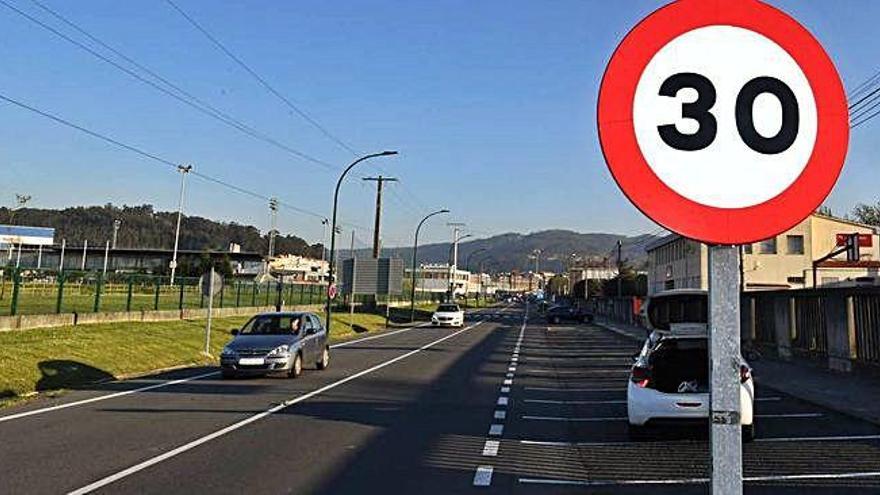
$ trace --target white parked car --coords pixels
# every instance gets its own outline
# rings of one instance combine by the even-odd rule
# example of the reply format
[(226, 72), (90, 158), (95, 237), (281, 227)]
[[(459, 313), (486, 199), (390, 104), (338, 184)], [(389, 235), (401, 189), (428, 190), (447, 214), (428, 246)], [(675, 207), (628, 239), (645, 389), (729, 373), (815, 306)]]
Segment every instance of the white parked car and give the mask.
[[(637, 356), (631, 370), (627, 390), (627, 409), (630, 435), (637, 438), (644, 436), (647, 425), (658, 422), (708, 419), (710, 406), (709, 399), (709, 366), (706, 316), (707, 299), (705, 291), (673, 291), (651, 297), (646, 313), (651, 333)], [(740, 357), (740, 418), (744, 442), (754, 439), (754, 385), (750, 365)]]
[(462, 327), (464, 324), (464, 312), (457, 304), (451, 303), (444, 303), (439, 305), (437, 309), (432, 316), (432, 324), (435, 326), (439, 326)]

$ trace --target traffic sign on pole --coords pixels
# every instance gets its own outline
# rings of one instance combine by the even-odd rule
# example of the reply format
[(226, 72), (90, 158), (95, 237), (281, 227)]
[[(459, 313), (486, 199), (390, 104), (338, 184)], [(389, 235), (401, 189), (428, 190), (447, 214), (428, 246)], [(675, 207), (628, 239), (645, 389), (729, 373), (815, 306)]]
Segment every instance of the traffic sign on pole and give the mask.
[(622, 41), (609, 62), (600, 89), (597, 114), (600, 140), (609, 169), (626, 196), (648, 217), (676, 233), (712, 244), (740, 244), (763, 240), (791, 228), (815, 210), (831, 190), (841, 170), (848, 146), (849, 122), (845, 91), (834, 65), (817, 40), (795, 20), (779, 10), (756, 0), (679, 0), (660, 9), (639, 23)]
[(599, 92), (597, 115), (601, 148), (613, 177), (630, 201), (655, 222), (686, 237), (709, 243), (710, 410), (713, 494), (742, 494), (742, 470), (740, 384), (741, 370), (739, 308), (740, 302), (739, 255), (734, 245), (764, 240), (795, 226), (820, 206), (833, 187), (842, 169), (848, 146), (849, 122), (845, 91), (835, 67), (817, 40), (800, 23), (781, 11), (756, 0), (679, 0), (652, 13), (626, 35), (609, 62)]

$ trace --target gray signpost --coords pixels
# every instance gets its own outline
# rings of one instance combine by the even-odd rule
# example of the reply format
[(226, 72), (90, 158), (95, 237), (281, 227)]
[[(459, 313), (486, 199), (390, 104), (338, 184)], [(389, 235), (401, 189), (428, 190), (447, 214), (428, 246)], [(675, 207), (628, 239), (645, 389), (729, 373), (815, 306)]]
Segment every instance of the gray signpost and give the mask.
[(211, 268), (209, 272), (204, 275), (200, 278), (200, 286), (202, 294), (208, 298), (205, 337), (205, 347), (204, 354), (210, 357), (210, 335), (212, 322), (213, 302), (214, 295), (218, 294), (222, 289), (223, 283), (222, 276)]
[(734, 246), (710, 246), (709, 251), (709, 333), (710, 379), (711, 383), (710, 406), (712, 469), (712, 494), (741, 494), (742, 466), (742, 436), (740, 422), (741, 409), (740, 398), (740, 302), (739, 259), (738, 248)]

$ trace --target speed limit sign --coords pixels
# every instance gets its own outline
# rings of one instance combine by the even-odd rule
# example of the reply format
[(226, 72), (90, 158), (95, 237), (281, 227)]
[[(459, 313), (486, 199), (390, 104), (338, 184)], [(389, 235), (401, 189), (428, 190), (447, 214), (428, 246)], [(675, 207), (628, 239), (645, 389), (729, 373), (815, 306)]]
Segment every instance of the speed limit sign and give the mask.
[(627, 197), (649, 218), (683, 236), (713, 244), (738, 244), (763, 240), (793, 227), (816, 209), (829, 194), (840, 173), (847, 152), (849, 124), (845, 91), (834, 65), (817, 40), (792, 17), (757, 0), (679, 0), (656, 11), (631, 30), (611, 57), (601, 85), (598, 104), (598, 129), (603, 152), (612, 175)]

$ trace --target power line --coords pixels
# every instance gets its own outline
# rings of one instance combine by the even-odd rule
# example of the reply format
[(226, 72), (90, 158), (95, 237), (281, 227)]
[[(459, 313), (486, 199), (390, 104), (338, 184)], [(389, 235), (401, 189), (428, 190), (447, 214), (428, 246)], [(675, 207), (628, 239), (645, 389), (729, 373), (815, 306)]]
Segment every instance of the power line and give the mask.
[[(71, 128), (115, 146), (137, 154), (152, 161), (166, 165), (177, 171), (179, 163), (172, 161), (133, 145), (128, 144), (106, 135), (92, 130), (59, 116), (40, 109), (0, 93), (0, 100), (44, 117), (64, 126)], [(230, 183), (218, 178), (198, 172), (192, 171), (193, 175), (202, 179), (246, 195), (268, 201), (269, 197), (265, 195)], [(301, 213), (319, 218), (325, 218), (322, 214), (295, 206), (284, 202), (279, 203), (286, 207)]]
[(172, 0), (165, 1), (196, 29), (204, 35), (211, 43), (230, 58), (240, 67), (258, 81), (261, 86), (280, 100), (289, 108), (294, 111), (325, 136), (339, 146), (355, 156), (359, 154), (356, 150), (334, 135), (316, 120), (296, 105), (288, 98), (278, 91), (254, 70), (240, 58), (231, 51), (204, 27), (191, 16), (184, 11)]
[(136, 72), (105, 56), (97, 51), (12, 5), (5, 0), (0, 0), (1, 4), (31, 22), (84, 51), (145, 84), (214, 119), (224, 123), (254, 138), (258, 139), (281, 149), (299, 158), (331, 170), (336, 170), (335, 166), (282, 143), (256, 130), (185, 91), (153, 71), (143, 66), (82, 29), (53, 10), (35, 0), (31, 1), (63, 22), (98, 44), (160, 81), (187, 97), (179, 95), (142, 76)]

